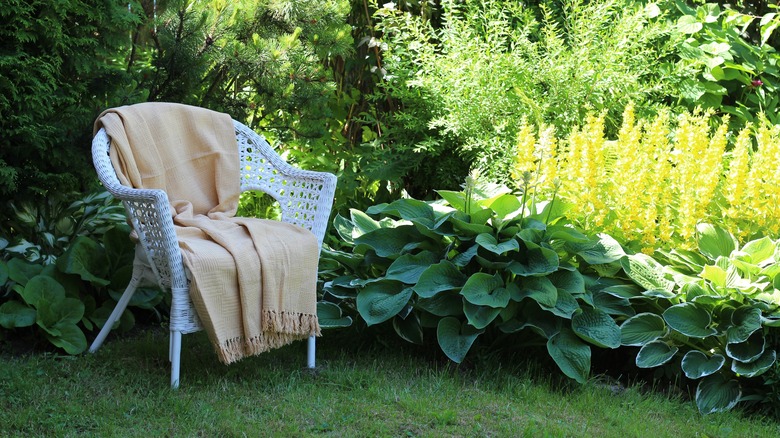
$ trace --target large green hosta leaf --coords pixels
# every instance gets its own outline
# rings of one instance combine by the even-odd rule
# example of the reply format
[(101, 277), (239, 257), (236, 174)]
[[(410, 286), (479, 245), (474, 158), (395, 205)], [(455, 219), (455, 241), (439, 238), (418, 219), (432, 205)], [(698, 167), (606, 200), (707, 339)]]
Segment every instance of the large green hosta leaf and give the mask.
[(519, 242), (513, 238), (502, 242), (499, 242), (491, 233), (483, 233), (476, 237), (475, 241), (478, 245), (491, 252), (500, 255), (510, 251), (519, 251)]
[(723, 412), (732, 409), (738, 402), (741, 396), (741, 391), (739, 383), (735, 380), (729, 379), (721, 374), (717, 373), (706, 377), (702, 379), (697, 388), (696, 395), (696, 403), (699, 410), (702, 414), (708, 414), (716, 412)]
[(739, 343), (744, 342), (755, 332), (761, 328), (761, 320), (762, 314), (759, 308), (752, 306), (741, 306), (734, 311), (731, 316), (732, 326), (727, 329), (727, 343)]
[(631, 346), (641, 346), (665, 336), (668, 332), (666, 324), (661, 316), (651, 313), (640, 313), (624, 321), (620, 328), (621, 332), (621, 341), (622, 345)]
[(598, 234), (598, 240), (584, 243), (567, 243), (567, 248), (581, 257), (587, 264), (596, 265), (608, 264), (619, 260), (626, 255), (620, 244), (613, 238), (606, 234)]
[(11, 300), (0, 305), (0, 327), (11, 329), (15, 328), (28, 327), (34, 324), (36, 320), (36, 310), (17, 301)]
[(393, 318), (393, 328), (400, 337), (408, 342), (420, 345), (423, 343), (423, 333), (419, 318), (416, 313), (410, 313), (405, 319), (398, 316)]
[(733, 360), (731, 368), (734, 373), (741, 377), (751, 378), (762, 374), (768, 370), (776, 361), (776, 350), (766, 349), (761, 356), (750, 362), (745, 363)]
[(548, 309), (555, 307), (558, 297), (557, 289), (547, 277), (528, 277), (520, 280), (518, 298), (529, 298), (535, 301), (541, 306)]
[(670, 361), (679, 350), (676, 346), (671, 346), (661, 341), (654, 341), (646, 344), (641, 348), (636, 358), (636, 365), (640, 368), (651, 368), (662, 365)]
[(91, 238), (84, 236), (78, 236), (73, 241), (63, 255), (58, 258), (56, 262), (58, 268), (63, 272), (79, 275), (83, 280), (88, 281), (96, 285), (105, 286), (109, 284), (109, 280), (106, 280), (109, 266), (106, 262), (105, 251), (103, 247)]
[(627, 256), (621, 260), (621, 266), (628, 276), (636, 283), (649, 291), (655, 290), (670, 293), (674, 287), (674, 283), (666, 278), (663, 270), (663, 266), (649, 256), (641, 253)]
[(402, 225), (394, 228), (380, 228), (357, 237), (355, 240), (355, 245), (365, 245), (373, 249), (379, 257), (392, 257), (400, 255), (409, 244), (418, 244), (423, 238), (413, 225)]
[(740, 343), (727, 344), (726, 348), (726, 352), (728, 356), (740, 362), (751, 362), (759, 358), (763, 354), (766, 347), (766, 342), (762, 332), (756, 332), (745, 341)]
[(709, 224), (701, 223), (697, 225), (698, 245), (701, 253), (713, 260), (719, 257), (729, 257), (733, 251), (737, 248), (737, 243), (735, 238), (727, 231)]
[(477, 329), (483, 329), (496, 319), (503, 309), (482, 305), (477, 305), (467, 302), (463, 302), (463, 311), (469, 323)]
[(696, 303), (682, 303), (677, 305), (670, 307), (664, 311), (663, 317), (667, 324), (673, 329), (687, 336), (695, 338), (705, 338), (713, 335), (717, 333), (717, 329), (710, 327), (711, 321), (711, 315), (706, 309)]
[(402, 282), (387, 280), (367, 284), (358, 294), (356, 301), (358, 311), (368, 325), (374, 325), (385, 321), (397, 314), (405, 307), (412, 295), (412, 288), (404, 286)]
[(564, 374), (569, 377), (580, 383), (584, 383), (587, 381), (591, 365), (591, 348), (586, 344), (575, 334), (571, 330), (563, 329), (550, 337), (547, 343), (548, 352)]
[(682, 369), (687, 377), (691, 379), (696, 379), (713, 374), (721, 369), (725, 362), (725, 357), (719, 354), (713, 354), (711, 357), (702, 352), (697, 350), (691, 350), (683, 357), (681, 365)]
[(498, 273), (491, 275), (486, 273), (478, 272), (469, 277), (460, 292), (469, 303), (476, 305), (493, 307), (494, 308), (501, 308), (506, 307), (510, 299), (510, 295), (509, 290), (503, 287), (504, 283), (501, 277)]
[(86, 337), (80, 328), (75, 323), (61, 323), (56, 328), (57, 335), (52, 335), (49, 329), (47, 332), (47, 337), (50, 342), (56, 346), (62, 348), (68, 353), (74, 355), (79, 354), (85, 351), (87, 347)]
[(386, 278), (389, 280), (395, 280), (412, 285), (417, 283), (422, 273), (432, 265), (438, 261), (438, 257), (433, 253), (429, 251), (423, 251), (416, 255), (408, 254), (404, 254), (393, 262), (387, 269)]
[(437, 340), (442, 351), (454, 362), (461, 363), (467, 354), (476, 339), (482, 332), (465, 322), (461, 323), (456, 317), (445, 317), (439, 321), (437, 329)]
[(520, 276), (545, 276), (558, 270), (559, 266), (559, 258), (556, 252), (550, 249), (542, 247), (530, 241), (524, 241), (526, 249), (520, 249), (519, 260), (511, 263), (508, 268), (513, 273)]
[(460, 271), (456, 265), (449, 261), (444, 260), (439, 263), (430, 266), (421, 273), (417, 283), (413, 288), (415, 293), (424, 298), (431, 298), (440, 292), (459, 289), (465, 284), (468, 277)]
[(317, 314), (319, 323), (322, 328), (338, 328), (351, 326), (352, 322), (352, 318), (349, 316), (343, 316), (341, 308), (337, 304), (321, 301), (317, 303)]
[(605, 348), (616, 348), (620, 346), (621, 340), (621, 330), (612, 318), (605, 312), (598, 309), (590, 308), (585, 307), (575, 312), (572, 318), (572, 330), (581, 338), (597, 346)]

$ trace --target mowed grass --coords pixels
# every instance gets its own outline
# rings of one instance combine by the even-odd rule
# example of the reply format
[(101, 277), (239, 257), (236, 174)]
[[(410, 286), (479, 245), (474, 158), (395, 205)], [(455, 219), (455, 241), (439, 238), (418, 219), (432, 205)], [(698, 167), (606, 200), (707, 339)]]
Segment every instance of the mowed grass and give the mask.
[(700, 415), (692, 402), (630, 387), (617, 390), (595, 382), (584, 386), (571, 385), (530, 362), (484, 361), (465, 370), (424, 352), (362, 341), (328, 334), (318, 344), (318, 370), (305, 370), (305, 344), (299, 343), (225, 367), (218, 362), (204, 334), (185, 335), (181, 388), (170, 390), (166, 331), (148, 330), (119, 339), (112, 337), (98, 353), (71, 357), (49, 354), (15, 355), (0, 353), (0, 436), (117, 436), (126, 437), (177, 436), (257, 436), (434, 437), (447, 436), (478, 437), (780, 437), (780, 423), (735, 412), (705, 416)]

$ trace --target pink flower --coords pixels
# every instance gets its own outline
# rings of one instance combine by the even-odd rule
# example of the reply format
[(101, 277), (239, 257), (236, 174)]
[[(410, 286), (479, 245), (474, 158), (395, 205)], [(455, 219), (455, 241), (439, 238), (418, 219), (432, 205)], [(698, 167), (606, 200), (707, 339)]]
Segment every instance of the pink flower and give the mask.
[(763, 82), (759, 79), (754, 79), (753, 81), (752, 79), (751, 85), (754, 87), (759, 87), (763, 85)]

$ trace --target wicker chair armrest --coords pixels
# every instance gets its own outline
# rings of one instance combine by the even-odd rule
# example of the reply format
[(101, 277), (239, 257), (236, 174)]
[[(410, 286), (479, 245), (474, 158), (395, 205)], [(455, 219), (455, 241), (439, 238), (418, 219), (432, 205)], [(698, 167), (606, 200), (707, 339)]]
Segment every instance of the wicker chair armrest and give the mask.
[(125, 186), (119, 182), (108, 154), (110, 140), (102, 128), (93, 139), (92, 149), (93, 161), (100, 181), (113, 196), (123, 202), (129, 219), (144, 252), (150, 260), (153, 272), (161, 286), (167, 288), (186, 288), (187, 284), (177, 240), (167, 195), (163, 190), (153, 189), (138, 189)]
[(300, 169), (284, 161), (271, 147), (263, 137), (241, 123), (234, 121), (241, 160), (241, 190), (259, 190), (272, 196), (280, 205), (282, 212), (282, 221), (294, 224), (310, 230), (316, 236), (321, 247), (328, 224), (336, 187), (337, 177), (329, 173)]

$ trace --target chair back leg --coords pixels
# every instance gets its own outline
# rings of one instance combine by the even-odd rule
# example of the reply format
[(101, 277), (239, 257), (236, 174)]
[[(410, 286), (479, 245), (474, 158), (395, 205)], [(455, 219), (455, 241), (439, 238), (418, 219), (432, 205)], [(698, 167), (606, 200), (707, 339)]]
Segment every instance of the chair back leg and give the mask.
[(308, 337), (307, 352), (307, 367), (311, 369), (316, 368), (315, 359), (316, 341), (315, 336)]
[(171, 363), (171, 386), (174, 390), (179, 387), (180, 368), (182, 335), (181, 331), (175, 330), (171, 330), (170, 335), (170, 347), (169, 356)]

